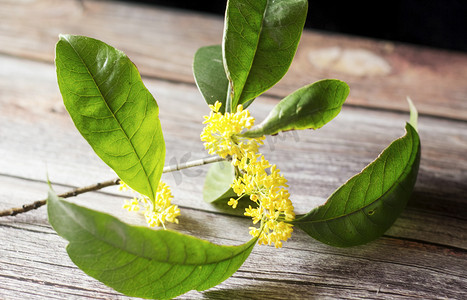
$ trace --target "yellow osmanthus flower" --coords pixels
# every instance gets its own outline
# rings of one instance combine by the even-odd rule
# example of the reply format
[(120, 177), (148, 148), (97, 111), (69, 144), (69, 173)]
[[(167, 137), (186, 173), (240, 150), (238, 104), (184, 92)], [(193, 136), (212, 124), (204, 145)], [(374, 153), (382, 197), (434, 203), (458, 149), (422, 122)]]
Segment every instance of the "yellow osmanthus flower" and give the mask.
[(134, 211), (139, 211), (140, 207), (138, 198), (134, 197), (130, 200), (125, 199), (124, 202), (123, 208), (126, 209), (131, 212)]
[(128, 191), (130, 189), (128, 185), (124, 182), (121, 180), (120, 179), (119, 186), (119, 190), (122, 191)]
[(227, 204), (231, 206), (235, 209), (237, 207), (238, 203), (238, 199), (230, 198), (230, 199)]
[(294, 209), (287, 190), (287, 180), (280, 174), (280, 170), (274, 165), (270, 165), (268, 161), (262, 155), (256, 154), (249, 154), (248, 157), (241, 161), (238, 167), (242, 171), (242, 175), (235, 179), (231, 186), (238, 197), (249, 195), (251, 200), (258, 205), (254, 208), (250, 205), (245, 211), (244, 215), (251, 217), (254, 225), (261, 221), (261, 228), (255, 230), (250, 227), (250, 234), (259, 237), (258, 243), (270, 245), (273, 244), (277, 248), (282, 247), (282, 242), (290, 238), (293, 230), (293, 224), (287, 223), (295, 218)]
[[(163, 226), (165, 230), (165, 222), (175, 223), (178, 224), (178, 220), (177, 218), (180, 214), (180, 210), (177, 205), (171, 204), (171, 200), (173, 197), (169, 186), (161, 181), (158, 186), (156, 193), (156, 198), (154, 202), (146, 196), (140, 194), (139, 197), (134, 197), (130, 200), (125, 200), (123, 207), (129, 211), (140, 211), (141, 208), (149, 227)], [(122, 181), (121, 180), (119, 189), (123, 191), (130, 190), (137, 193)]]
[(290, 237), (293, 230), (293, 224), (287, 223), (295, 218), (294, 209), (287, 190), (287, 181), (280, 173), (276, 166), (269, 163), (262, 154), (258, 153), (259, 146), (263, 144), (264, 137), (251, 139), (240, 136), (241, 132), (252, 127), (254, 123), (254, 118), (250, 116), (249, 112), (239, 105), (236, 113), (227, 113), (223, 114), (219, 112), (221, 105), (220, 101), (209, 106), (211, 110), (210, 115), (204, 117), (206, 126), (201, 133), (201, 139), (210, 154), (217, 154), (223, 158), (231, 157), (233, 166), (235, 166), (239, 175), (234, 181), (231, 186), (238, 197), (237, 199), (231, 198), (227, 204), (236, 209), (240, 197), (247, 196), (255, 203), (254, 207), (250, 206), (245, 209), (244, 215), (251, 217), (254, 224), (260, 223), (260, 228), (250, 227), (250, 234), (258, 238), (258, 244), (273, 245), (277, 248), (282, 247), (282, 241), (286, 241)]
[(248, 110), (243, 110), (243, 105), (238, 105), (236, 113), (229, 113), (227, 112), (223, 114), (219, 112), (221, 104), (218, 100), (214, 105), (209, 105), (211, 111), (209, 116), (205, 116), (204, 124), (206, 124), (200, 136), (209, 154), (216, 154), (223, 158), (230, 156), (233, 161), (241, 160), (245, 153), (250, 152), (256, 153), (258, 151), (258, 147), (263, 144), (263, 138), (258, 138), (250, 139), (242, 137), (239, 134), (245, 129), (249, 129), (253, 126), (255, 119), (251, 117)]

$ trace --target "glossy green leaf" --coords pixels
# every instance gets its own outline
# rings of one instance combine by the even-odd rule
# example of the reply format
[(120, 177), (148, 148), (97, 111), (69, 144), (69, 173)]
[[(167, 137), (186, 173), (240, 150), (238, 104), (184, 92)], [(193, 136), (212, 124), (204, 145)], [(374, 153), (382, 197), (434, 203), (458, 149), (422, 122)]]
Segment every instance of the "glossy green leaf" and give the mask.
[(211, 105), (218, 101), (222, 103), (220, 110), (221, 113), (224, 113), (226, 105), (226, 99), (228, 91), (229, 82), (225, 74), (224, 65), (223, 65), (221, 45), (214, 45), (200, 48), (194, 55), (193, 70), (195, 80), (198, 87), (206, 102)]
[(277, 83), (286, 73), (294, 57), (301, 35), (306, 18), (308, 2), (304, 0), (259, 0), (255, 1), (239, 0), (229, 0), (226, 9), (223, 45), (223, 57), (227, 75), (232, 87), (229, 104), (234, 110), (236, 106), (256, 97)]
[(65, 106), (79, 131), (92, 147), (99, 157), (115, 171), (119, 177), (135, 190), (153, 199), (158, 186), (164, 163), (165, 155), (165, 146), (160, 123), (158, 116), (159, 110), (157, 103), (144, 85), (136, 67), (124, 53), (100, 41), (88, 37), (68, 35), (62, 35), (56, 46), (56, 66), (58, 82)]
[(341, 109), (349, 93), (349, 88), (346, 83), (338, 80), (330, 79), (325, 79), (306, 86), (299, 89), (280, 101), (272, 110), (263, 122), (242, 135), (250, 138), (276, 134), (282, 131), (302, 129), (316, 129), (320, 128), (337, 116)]
[(49, 221), (58, 234), (69, 241), (67, 251), (72, 261), (84, 272), (118, 291), (129, 296), (156, 299), (167, 299), (175, 297), (194, 289), (200, 291), (213, 287), (231, 276), (243, 263), (249, 255), (256, 242), (255, 238), (245, 244), (238, 246), (221, 246), (199, 239), (168, 230), (153, 230), (147, 227), (131, 226), (120, 221), (112, 216), (85, 208), (68, 202), (58, 198), (54, 192), (50, 191), (48, 199), (48, 213)]
[(232, 197), (237, 198), (237, 195), (235, 194), (230, 186), (233, 182), (235, 178), (235, 170), (231, 163), (226, 161), (213, 164), (210, 168), (206, 176), (203, 191), (203, 197), (206, 202), (210, 203), (229, 199)]
[(322, 242), (333, 246), (344, 247), (359, 245), (372, 241), (382, 235), (394, 222), (403, 210), (410, 197), (415, 184), (419, 166), (421, 149), (418, 133), (408, 122), (406, 128), (406, 135), (396, 140), (382, 152), (378, 158), (333, 193), (324, 205), (318, 207), (307, 214), (296, 219), (293, 223), (314, 238)]

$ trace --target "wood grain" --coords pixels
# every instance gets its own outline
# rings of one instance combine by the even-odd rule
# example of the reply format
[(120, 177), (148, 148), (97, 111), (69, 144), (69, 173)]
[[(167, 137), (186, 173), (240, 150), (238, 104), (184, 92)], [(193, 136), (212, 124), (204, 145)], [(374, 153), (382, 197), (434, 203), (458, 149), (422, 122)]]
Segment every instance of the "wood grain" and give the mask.
[[(237, 273), (223, 283), (203, 293), (191, 292), (178, 298), (183, 299), (283, 299), (285, 294), (292, 299), (303, 299), (327, 297), (343, 299), (405, 299), (409, 297), (462, 299), (466, 278), (464, 271), (467, 254), (464, 250), (386, 237), (368, 245), (346, 249), (333, 248), (314, 241), (302, 232), (296, 231), (292, 239), (280, 251), (270, 247), (255, 247), (251, 255)], [(9, 236), (2, 248), (0, 277), (4, 283), (0, 292), (1, 297), (22, 298), (27, 295), (36, 299), (91, 298), (127, 299), (84, 274), (72, 264), (65, 252), (66, 241), (57, 236), (47, 222), (45, 207), (36, 212), (0, 219), (0, 236)], [(218, 243), (237, 244), (248, 240), (247, 228), (250, 224), (248, 219), (215, 214), (184, 207), (178, 230)], [(127, 222), (142, 225), (142, 219), (133, 217), (120, 208), (121, 199), (102, 193), (90, 193), (77, 198), (78, 203), (103, 211), (110, 212)], [(13, 195), (20, 202), (44, 193), (46, 184), (1, 176), (0, 181), (14, 191)], [(13, 194), (0, 189), (2, 199)]]
[[(323, 202), (333, 191), (375, 158), (394, 139), (404, 134), (404, 124), (408, 119), (406, 95), (410, 95), (421, 112), (419, 127), (422, 144), (422, 159), (415, 191), (406, 210), (382, 238), (367, 245), (346, 249), (333, 248), (319, 243), (297, 229), (282, 250), (257, 246), (244, 265), (230, 278), (218, 286), (203, 292), (189, 292), (178, 299), (409, 299), (465, 299), (467, 295), (467, 198), (467, 158), (466, 55), (386, 42), (312, 32), (305, 32), (295, 61), (282, 83), (252, 104), (251, 112), (260, 122), (280, 98), (299, 86), (324, 77), (335, 77), (347, 81), (352, 88), (349, 103), (335, 120), (320, 130), (293, 132), (267, 138), (263, 150), (266, 156), (277, 164), (289, 181), (296, 213), (304, 213)], [(191, 74), (191, 58), (198, 47), (221, 42), (222, 20), (218, 17), (109, 1), (44, 1), (0, 1), (0, 158), (0, 210), (46, 198), (48, 176), (57, 192), (114, 178), (115, 174), (98, 158), (77, 131), (64, 108), (57, 86), (53, 62), (53, 47), (60, 32), (84, 34), (99, 38), (125, 51), (141, 70), (145, 84), (158, 101), (167, 148), (166, 165), (206, 157), (200, 138), (202, 116), (209, 112), (194, 84)], [(129, 299), (84, 274), (71, 262), (66, 253), (66, 241), (59, 237), (48, 224), (46, 210), (43, 208), (13, 217), (0, 218), (0, 299)], [(247, 241), (250, 222), (240, 211), (207, 204), (201, 200), (203, 180), (208, 166), (163, 175), (163, 179), (173, 187), (174, 201), (183, 209), (179, 225), (172, 228), (218, 243), (234, 245)], [(129, 223), (143, 225), (141, 216), (129, 214), (120, 208), (125, 195), (113, 188), (107, 188), (97, 193), (88, 193), (72, 199), (77, 203), (112, 214)], [(371, 58), (372, 64), (354, 68), (348, 61)]]
[[(1, 2), (0, 45), (9, 45), (0, 49), (1, 53), (52, 62), (54, 55), (54, 47), (60, 33), (82, 34), (100, 39), (126, 52), (139, 68), (144, 75), (180, 82), (193, 83), (191, 64), (194, 53), (199, 47), (221, 43), (223, 24), (222, 17), (209, 15), (193, 14), (186, 12), (111, 1), (34, 0), (19, 2)], [(407, 95), (413, 99), (421, 113), (458, 119), (467, 121), (467, 87), (464, 82), (467, 75), (467, 54), (450, 52), (382, 41), (327, 34), (307, 30), (302, 37), (296, 57), (290, 71), (277, 86), (270, 90), (268, 94), (283, 97), (302, 86), (323, 78), (338, 78), (350, 84), (351, 92), (348, 104), (362, 106), (407, 111), (406, 100)]]
[[(46, 166), (52, 179), (55, 173), (75, 174), (74, 178), (59, 183), (81, 186), (112, 178), (113, 174), (99, 159), (76, 130), (63, 106), (55, 81), (54, 67), (48, 63), (34, 62), (23, 63), (22, 59), (0, 56), (0, 63), (8, 69), (18, 66), (14, 72), (6, 71), (0, 74), (0, 90), (4, 93), (0, 108), (4, 115), (1, 120), (0, 133), (3, 145), (3, 156), (10, 159), (0, 162), (2, 173), (43, 180)], [(267, 138), (262, 151), (282, 168), (294, 187), (298, 183), (297, 191), (306, 191), (299, 194), (297, 201), (310, 202), (306, 197), (311, 194), (321, 202), (336, 188), (374, 159), (392, 140), (404, 134), (403, 128), (409, 114), (387, 111), (377, 111), (360, 108), (346, 107), (334, 121), (317, 131), (300, 131)], [(464, 158), (467, 148), (467, 122), (451, 121), (439, 118), (421, 116), (419, 123), (423, 149), (420, 178), (418, 185), (424, 190), (416, 191), (422, 200), (416, 202), (420, 208), (435, 206), (428, 199), (438, 202), (438, 194), (451, 194), (446, 205), (439, 203), (437, 209), (446, 214), (458, 215), (459, 206), (449, 209), (450, 205), (462, 205), (466, 188), (465, 184), (467, 164)], [(167, 146), (166, 164), (178, 163), (184, 160), (201, 158), (207, 155), (198, 137), (202, 129), (201, 119), (209, 111), (195, 86), (173, 83), (147, 78), (143, 78), (146, 85), (155, 96), (161, 109), (161, 121)], [(275, 103), (275, 99), (264, 97), (254, 103), (251, 109), (252, 113), (260, 122)], [(198, 171), (184, 170), (180, 179), (175, 175), (165, 175), (175, 182), (187, 180), (190, 187)], [(431, 174), (436, 174), (442, 185), (433, 186), (433, 179)], [(41, 80), (31, 80), (28, 74), (41, 74)], [(23, 149), (25, 141), (30, 141), (35, 146)], [(317, 186), (308, 194), (310, 180)], [(28, 83), (29, 89), (17, 88)], [(320, 203), (312, 202), (307, 206), (312, 207)], [(35, 90), (33, 99), (28, 95)], [(292, 170), (288, 175), (287, 168)], [(287, 164), (289, 168), (280, 165)], [(291, 144), (294, 151), (290, 151)]]

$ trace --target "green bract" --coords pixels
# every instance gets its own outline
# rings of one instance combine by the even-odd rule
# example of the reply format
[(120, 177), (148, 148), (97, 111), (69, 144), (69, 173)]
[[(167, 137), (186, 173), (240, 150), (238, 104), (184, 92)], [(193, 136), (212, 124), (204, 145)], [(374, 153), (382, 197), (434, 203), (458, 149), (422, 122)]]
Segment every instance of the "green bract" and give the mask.
[(206, 176), (203, 191), (203, 197), (205, 201), (209, 203), (217, 201), (226, 200), (230, 199), (232, 197), (237, 198), (237, 196), (230, 187), (230, 186), (235, 178), (235, 170), (231, 163), (227, 162), (219, 162), (211, 166)]
[(156, 231), (145, 227), (133, 226), (128, 225), (109, 215), (88, 209), (60, 199), (50, 190), (48, 200), (48, 209), (49, 221), (57, 233), (69, 241), (67, 251), (72, 261), (84, 272), (120, 292), (129, 296), (158, 299), (169, 299), (195, 289), (201, 291), (217, 285), (232, 275), (243, 263), (255, 245), (256, 238), (240, 246), (221, 246), (199, 239), (168, 230), (162, 230)]
[(58, 84), (66, 107), (77, 128), (99, 157), (115, 171), (119, 177), (135, 190), (142, 194), (154, 200), (164, 164), (165, 154), (165, 146), (158, 114), (159, 110), (156, 101), (145, 87), (136, 66), (132, 63), (124, 53), (100, 41), (88, 37), (68, 35), (62, 35), (56, 46), (56, 65)]

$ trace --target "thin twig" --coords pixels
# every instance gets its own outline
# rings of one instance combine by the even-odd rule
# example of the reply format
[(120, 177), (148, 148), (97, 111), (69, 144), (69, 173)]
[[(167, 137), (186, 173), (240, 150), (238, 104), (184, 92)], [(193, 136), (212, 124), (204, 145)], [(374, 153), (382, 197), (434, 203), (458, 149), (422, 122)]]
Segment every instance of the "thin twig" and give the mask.
[[(94, 191), (110, 186), (119, 184), (119, 177), (111, 180), (94, 184), (89, 186), (82, 187), (76, 188), (72, 190), (58, 195), (59, 197), (64, 198), (73, 197), (86, 192)], [(36, 209), (46, 204), (46, 199), (44, 200), (39, 200), (29, 204), (25, 204), (21, 207), (8, 209), (0, 212), (0, 217), (7, 216), (14, 216), (18, 214), (26, 212), (31, 210)]]
[[(106, 181), (83, 187), (76, 188), (72, 190), (58, 195), (58, 197), (65, 198), (77, 196), (77, 195), (92, 191), (96, 191), (109, 186), (117, 185), (121, 182), (119, 178), (114, 178), (114, 179)], [(184, 169), (222, 161), (225, 159), (215, 156), (196, 160), (174, 165), (165, 166), (163, 169), (163, 173), (167, 173)], [(36, 209), (46, 204), (47, 200), (40, 200), (29, 204), (25, 204), (20, 207), (0, 211), (0, 217), (7, 216), (14, 216), (21, 213), (24, 213), (31, 210)]]
[(182, 163), (169, 166), (165, 166), (163, 170), (163, 173), (167, 173), (180, 170), (198, 166), (200, 166), (225, 160), (227, 160), (217, 156), (211, 156), (213, 157), (209, 157), (191, 161), (185, 162), (187, 163)]

